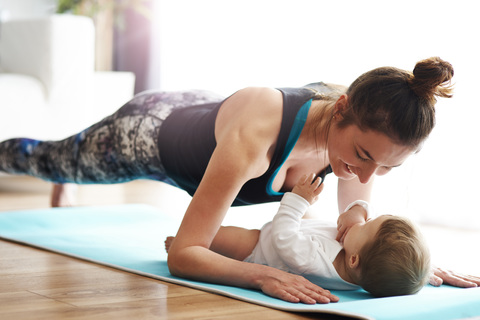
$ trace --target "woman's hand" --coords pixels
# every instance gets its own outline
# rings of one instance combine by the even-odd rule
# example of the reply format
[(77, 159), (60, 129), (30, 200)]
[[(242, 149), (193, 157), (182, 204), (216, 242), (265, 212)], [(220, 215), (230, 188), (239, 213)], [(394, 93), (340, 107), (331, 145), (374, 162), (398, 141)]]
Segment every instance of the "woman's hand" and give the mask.
[(313, 304), (318, 303), (326, 304), (327, 303), (340, 301), (338, 297), (332, 294), (327, 290), (315, 285), (303, 277), (298, 275), (291, 274), (286, 272), (268, 267), (271, 271), (268, 276), (262, 279), (259, 287), (265, 294), (288, 302), (297, 303)]
[(476, 287), (480, 286), (480, 277), (460, 274), (453, 271), (447, 270), (442, 270), (444, 269), (433, 267), (432, 272), (429, 283), (434, 286), (439, 286), (445, 284), (451, 285), (457, 287), (467, 288)]
[(365, 223), (367, 214), (365, 209), (358, 205), (355, 205), (347, 211), (341, 214), (337, 220), (337, 227), (338, 233), (336, 239), (338, 242), (343, 243), (344, 238), (350, 228), (354, 225), (358, 223)]

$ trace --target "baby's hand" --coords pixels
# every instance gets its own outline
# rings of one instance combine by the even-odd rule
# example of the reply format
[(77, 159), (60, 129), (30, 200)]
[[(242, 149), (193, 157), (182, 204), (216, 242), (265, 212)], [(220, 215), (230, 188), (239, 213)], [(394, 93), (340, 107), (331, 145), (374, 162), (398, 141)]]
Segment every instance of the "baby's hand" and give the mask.
[(165, 242), (165, 249), (167, 253), (168, 253), (172, 243), (175, 238), (176, 237), (170, 236), (168, 236), (165, 241), (164, 244)]
[(336, 240), (343, 244), (343, 241), (350, 228), (354, 225), (360, 223), (365, 223), (367, 219), (367, 215), (366, 211), (362, 207), (357, 205), (358, 206), (354, 206), (347, 211), (341, 214), (337, 220), (337, 228), (338, 232)]
[(312, 174), (302, 176), (294, 187), (292, 192), (302, 197), (310, 203), (311, 205), (317, 201), (319, 195), (323, 189), (322, 178), (320, 177), (316, 177), (315, 173), (310, 173)]

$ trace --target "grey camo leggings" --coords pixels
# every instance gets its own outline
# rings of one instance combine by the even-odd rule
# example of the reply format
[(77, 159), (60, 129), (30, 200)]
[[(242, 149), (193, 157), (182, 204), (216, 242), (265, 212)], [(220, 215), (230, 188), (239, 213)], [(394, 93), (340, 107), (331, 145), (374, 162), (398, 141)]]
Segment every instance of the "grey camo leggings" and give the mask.
[(24, 138), (15, 138), (0, 143), (0, 171), (12, 174), (20, 174), (33, 176), (56, 183), (101, 184), (121, 183), (137, 179), (151, 179), (163, 181), (175, 185), (166, 175), (161, 160), (158, 144), (158, 136), (161, 125), (173, 109), (194, 105), (221, 101), (224, 97), (205, 91), (159, 92), (149, 91), (137, 95), (116, 112), (79, 133), (60, 141), (43, 141)]

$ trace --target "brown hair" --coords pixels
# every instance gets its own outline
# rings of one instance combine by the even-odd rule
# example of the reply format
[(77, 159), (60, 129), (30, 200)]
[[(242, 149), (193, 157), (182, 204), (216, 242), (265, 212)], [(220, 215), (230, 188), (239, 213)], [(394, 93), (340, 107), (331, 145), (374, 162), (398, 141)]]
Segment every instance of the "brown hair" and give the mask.
[[(312, 117), (314, 125), (315, 123), (313, 130), (319, 130), (321, 136), (323, 136), (325, 142), (328, 141), (328, 137), (330, 128), (331, 127), (333, 111), (335, 103), (343, 94), (345, 94), (348, 88), (346, 86), (330, 83), (319, 82), (315, 83), (311, 83), (303, 87), (309, 88), (315, 92), (315, 94), (312, 99), (315, 100), (322, 100), (326, 102), (325, 108), (319, 108), (313, 112), (313, 116)], [(315, 142), (318, 150), (318, 146), (319, 144), (317, 138), (319, 136), (316, 132), (315, 137), (316, 137)]]
[(360, 258), (360, 277), (357, 282), (364, 289), (377, 297), (383, 297), (413, 294), (419, 291), (428, 281), (430, 272), (430, 254), (425, 242), (418, 228), (407, 219), (403, 217), (396, 216), (392, 216), (382, 223), (376, 235), (374, 240), (366, 244), (359, 252)]
[(392, 67), (381, 67), (365, 73), (356, 79), (347, 90), (348, 102), (347, 108), (342, 113), (343, 118), (338, 127), (343, 128), (351, 124), (356, 124), (361, 130), (373, 130), (385, 134), (399, 144), (412, 147), (418, 147), (431, 132), (435, 124), (435, 109), (436, 97), (451, 97), (452, 89), (451, 82), (454, 72), (451, 64), (437, 57), (433, 57), (418, 62), (412, 72), (407, 71)]

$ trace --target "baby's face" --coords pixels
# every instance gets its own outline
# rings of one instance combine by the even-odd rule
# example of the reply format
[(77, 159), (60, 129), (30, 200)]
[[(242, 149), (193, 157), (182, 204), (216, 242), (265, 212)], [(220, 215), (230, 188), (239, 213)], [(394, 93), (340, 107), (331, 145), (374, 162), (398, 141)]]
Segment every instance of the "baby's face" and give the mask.
[(359, 253), (360, 249), (368, 242), (372, 240), (375, 236), (383, 222), (390, 217), (387, 215), (383, 215), (373, 219), (369, 219), (363, 223), (359, 223), (354, 225), (350, 228), (345, 236), (343, 244), (345, 252), (348, 254), (352, 254)]

